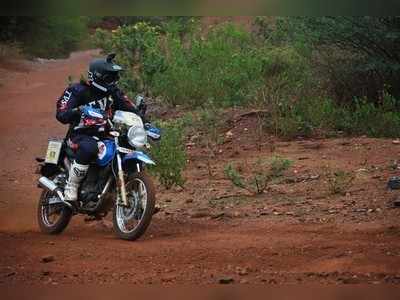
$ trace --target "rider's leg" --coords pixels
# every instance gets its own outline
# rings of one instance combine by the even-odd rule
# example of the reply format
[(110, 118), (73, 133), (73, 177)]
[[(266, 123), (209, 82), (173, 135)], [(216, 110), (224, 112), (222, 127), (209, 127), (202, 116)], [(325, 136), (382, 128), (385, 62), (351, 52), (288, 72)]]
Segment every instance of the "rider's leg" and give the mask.
[(76, 155), (76, 160), (72, 164), (70, 169), (69, 176), (64, 192), (65, 200), (70, 201), (76, 201), (78, 198), (78, 189), (80, 184), (85, 177), (87, 173), (89, 167), (89, 163), (97, 157), (98, 151), (97, 141), (93, 137), (84, 135), (79, 135), (72, 138), (72, 141), (78, 145), (78, 149)]

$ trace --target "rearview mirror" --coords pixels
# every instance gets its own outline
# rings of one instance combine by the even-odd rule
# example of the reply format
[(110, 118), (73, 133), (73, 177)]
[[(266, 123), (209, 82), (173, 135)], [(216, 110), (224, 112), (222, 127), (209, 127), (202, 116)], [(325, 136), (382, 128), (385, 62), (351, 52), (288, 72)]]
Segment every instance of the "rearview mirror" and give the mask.
[(139, 108), (143, 105), (145, 101), (143, 96), (139, 95), (137, 95), (136, 98), (136, 102), (135, 104), (137, 108)]

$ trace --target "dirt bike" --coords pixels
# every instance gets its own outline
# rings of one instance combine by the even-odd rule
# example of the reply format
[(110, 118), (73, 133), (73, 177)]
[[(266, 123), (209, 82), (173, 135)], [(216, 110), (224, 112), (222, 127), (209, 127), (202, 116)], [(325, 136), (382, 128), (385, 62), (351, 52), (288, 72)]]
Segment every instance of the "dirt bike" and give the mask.
[[(135, 240), (142, 236), (150, 224), (155, 206), (155, 189), (151, 180), (145, 171), (145, 166), (155, 164), (153, 160), (143, 152), (138, 150), (143, 148), (147, 145), (147, 137), (157, 141), (160, 137), (160, 130), (148, 123), (144, 125), (142, 119), (134, 113), (121, 111), (116, 111), (112, 119), (107, 120), (109, 129), (104, 138), (98, 140), (99, 153), (97, 160), (90, 165), (88, 172), (79, 189), (77, 205), (73, 205), (65, 200), (63, 194), (71, 165), (75, 154), (68, 142), (67, 137), (62, 140), (50, 140), (45, 158), (36, 158), (39, 164), (37, 172), (42, 175), (38, 181), (38, 186), (43, 189), (39, 202), (37, 213), (38, 223), (42, 232), (50, 234), (59, 234), (67, 227), (73, 215), (84, 214), (94, 219), (100, 219), (105, 217), (109, 211), (113, 211), (113, 228), (118, 237), (127, 240)], [(100, 113), (93, 108), (85, 107), (86, 113), (95, 117)]]

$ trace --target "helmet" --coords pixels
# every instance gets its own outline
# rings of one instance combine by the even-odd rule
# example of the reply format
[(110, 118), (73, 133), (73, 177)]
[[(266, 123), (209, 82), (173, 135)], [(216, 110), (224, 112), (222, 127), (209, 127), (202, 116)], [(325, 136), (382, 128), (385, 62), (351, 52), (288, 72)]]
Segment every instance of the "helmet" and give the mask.
[(105, 59), (96, 59), (92, 60), (89, 66), (88, 77), (89, 82), (95, 87), (101, 91), (106, 92), (114, 87), (119, 79), (119, 73), (122, 69), (122, 67), (114, 63), (113, 60), (115, 58), (115, 54), (113, 53), (108, 55)]

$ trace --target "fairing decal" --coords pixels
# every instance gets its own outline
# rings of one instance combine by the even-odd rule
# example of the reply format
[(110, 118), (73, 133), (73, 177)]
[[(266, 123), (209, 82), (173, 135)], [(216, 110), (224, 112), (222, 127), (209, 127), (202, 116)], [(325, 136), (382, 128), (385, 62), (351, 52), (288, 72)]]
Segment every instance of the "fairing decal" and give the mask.
[(147, 164), (150, 164), (155, 165), (155, 162), (148, 156), (144, 153), (140, 151), (135, 151), (135, 152), (128, 154), (123, 158), (123, 163), (124, 163), (128, 160), (132, 159), (136, 159), (143, 162)]

